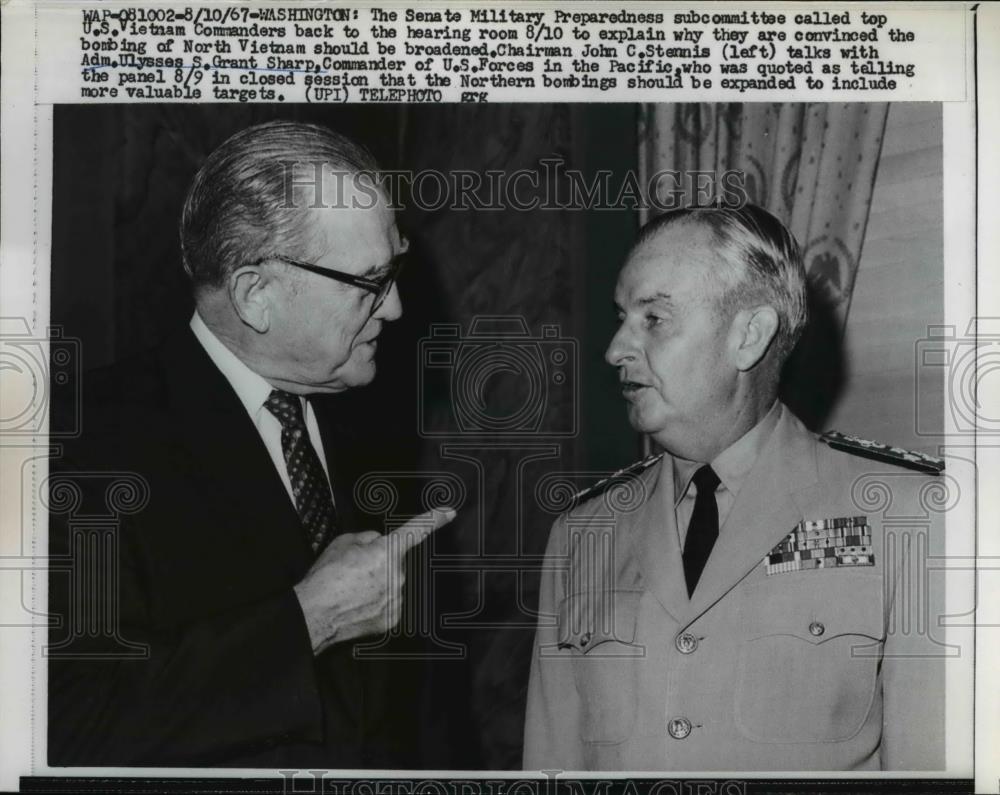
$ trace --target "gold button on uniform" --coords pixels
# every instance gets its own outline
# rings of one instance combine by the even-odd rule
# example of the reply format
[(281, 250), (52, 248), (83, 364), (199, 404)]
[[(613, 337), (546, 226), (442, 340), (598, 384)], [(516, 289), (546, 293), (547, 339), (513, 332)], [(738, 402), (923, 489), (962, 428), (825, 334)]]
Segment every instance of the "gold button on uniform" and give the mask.
[(825, 631), (825, 627), (823, 623), (816, 621), (812, 621), (809, 626), (809, 632), (814, 636), (818, 637), (823, 635)]
[(695, 651), (698, 646), (698, 639), (691, 633), (685, 632), (675, 637), (675, 645), (678, 651), (683, 654), (689, 654)]
[(691, 721), (683, 717), (677, 717), (669, 720), (667, 729), (670, 736), (676, 739), (684, 739), (690, 734), (692, 727)]

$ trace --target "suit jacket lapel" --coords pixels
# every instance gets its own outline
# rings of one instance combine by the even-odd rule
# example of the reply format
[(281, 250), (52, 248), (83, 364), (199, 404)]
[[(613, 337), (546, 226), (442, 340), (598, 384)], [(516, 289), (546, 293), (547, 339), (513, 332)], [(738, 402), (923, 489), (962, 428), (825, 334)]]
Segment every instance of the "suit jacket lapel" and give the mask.
[(747, 477), (723, 526), (691, 600), (689, 618), (693, 620), (711, 607), (751, 571), (773, 547), (785, 537), (802, 518), (801, 494), (817, 483), (815, 442), (809, 433), (786, 407), (782, 407), (782, 415), (770, 438)]
[[(334, 498), (337, 520), (336, 533), (351, 533), (367, 529), (384, 529), (364, 525), (361, 521), (362, 514), (354, 499), (354, 488), (365, 467), (360, 455), (357, 435), (345, 421), (344, 407), (336, 399), (310, 400), (319, 428)], [(372, 650), (363, 661), (353, 659), (354, 649), (381, 642), (377, 637), (361, 638), (358, 643), (343, 644), (320, 656), (320, 661), (331, 682), (335, 682), (341, 705), (366, 732), (371, 716), (385, 714), (387, 710), (382, 700), (388, 689), (386, 679), (389, 674), (385, 661), (372, 657)]]
[(352, 459), (351, 443), (347, 429), (341, 423), (341, 418), (337, 412), (337, 405), (328, 400), (314, 400), (310, 401), (315, 414), (321, 437), (332, 491), (334, 498), (337, 520), (337, 532), (354, 532), (363, 529), (360, 524), (353, 492), (358, 474), (351, 469)]
[(689, 602), (683, 568), (682, 554), (677, 533), (674, 506), (674, 490), (671, 458), (666, 454), (655, 469), (655, 477), (646, 482), (653, 492), (641, 511), (634, 518), (637, 531), (634, 543), (635, 552), (643, 582), (656, 597), (664, 609), (680, 622), (689, 609)]
[(190, 452), (194, 478), (203, 486), (206, 500), (220, 507), (221, 514), (231, 519), (218, 529), (229, 534), (227, 541), (245, 557), (252, 548), (273, 564), (278, 561), (296, 581), (309, 565), (310, 555), (298, 517), (255, 426), (226, 379), (217, 369), (189, 329), (165, 342), (161, 355), (167, 382), (169, 411), (175, 422), (179, 440)]
[[(300, 520), (255, 425), (225, 377), (218, 370), (189, 329), (167, 342), (161, 351), (169, 391), (168, 402), (181, 444), (189, 450), (197, 480), (204, 490), (205, 499), (219, 508), (228, 521), (214, 528), (216, 543), (222, 544), (233, 567), (225, 575), (231, 578), (273, 576), (276, 570), (285, 587), (301, 580), (314, 559)], [(353, 644), (337, 644), (317, 658), (324, 701), (332, 703), (358, 726), (362, 725), (365, 700), (362, 679), (352, 656)], [(346, 493), (337, 493), (338, 509), (345, 509), (348, 523), (352, 518), (349, 483)], [(337, 445), (334, 435), (324, 435), (324, 451), (330, 458)], [(341, 520), (340, 530), (354, 529)]]

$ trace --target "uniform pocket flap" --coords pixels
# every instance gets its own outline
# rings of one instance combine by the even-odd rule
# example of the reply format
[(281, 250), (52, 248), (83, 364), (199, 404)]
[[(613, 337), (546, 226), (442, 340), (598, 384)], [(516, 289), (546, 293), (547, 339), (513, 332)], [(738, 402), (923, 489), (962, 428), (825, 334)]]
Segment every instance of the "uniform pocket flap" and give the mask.
[(586, 654), (601, 644), (613, 641), (630, 645), (635, 642), (637, 617), (641, 591), (614, 590), (576, 593), (565, 598), (560, 605), (558, 617), (559, 644), (560, 648), (575, 648)]
[[(763, 583), (749, 590), (742, 608), (742, 621), (748, 640), (771, 635), (791, 635), (814, 644), (825, 643), (832, 638), (844, 635), (861, 635), (877, 641), (884, 639), (886, 634), (883, 612), (883, 585), (881, 577), (876, 575), (860, 576), (852, 572), (830, 572), (810, 583), (808, 596), (798, 601), (791, 600), (783, 589), (775, 588), (773, 582)], [(850, 579), (849, 583), (842, 581), (841, 577)]]

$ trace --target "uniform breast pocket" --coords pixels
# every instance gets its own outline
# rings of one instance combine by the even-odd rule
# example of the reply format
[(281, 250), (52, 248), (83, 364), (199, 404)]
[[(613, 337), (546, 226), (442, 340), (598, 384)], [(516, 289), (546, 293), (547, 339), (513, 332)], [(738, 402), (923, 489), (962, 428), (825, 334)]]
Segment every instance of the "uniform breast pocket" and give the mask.
[(746, 631), (738, 656), (735, 697), (735, 719), (740, 732), (750, 740), (768, 743), (832, 742), (850, 739), (862, 728), (876, 698), (884, 630), (882, 584), (880, 576), (859, 576), (835, 570), (827, 572), (810, 572), (794, 582), (779, 582), (779, 576), (753, 587), (741, 607), (741, 625)]
[(559, 630), (560, 646), (573, 650), (573, 673), (583, 712), (580, 728), (580, 737), (583, 742), (598, 744), (618, 744), (629, 738), (636, 719), (637, 695), (637, 661), (644, 656), (645, 650), (637, 641), (636, 630), (641, 592), (620, 590), (573, 594), (562, 601), (559, 611)]

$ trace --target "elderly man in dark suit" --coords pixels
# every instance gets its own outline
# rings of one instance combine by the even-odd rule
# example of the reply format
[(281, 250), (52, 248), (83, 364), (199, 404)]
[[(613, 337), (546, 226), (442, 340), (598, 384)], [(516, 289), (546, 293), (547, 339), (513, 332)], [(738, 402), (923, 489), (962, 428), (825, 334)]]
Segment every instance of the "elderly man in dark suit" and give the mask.
[[(394, 764), (403, 752), (381, 730), (392, 722), (368, 671), (352, 655), (352, 641), (384, 633), (399, 621), (404, 553), (452, 516), (447, 510), (423, 515), (391, 534), (353, 532), (352, 475), (358, 463), (333, 432), (334, 424), (308, 397), (362, 386), (373, 380), (378, 335), (402, 310), (395, 279), (407, 245), (399, 234), (369, 153), (344, 137), (312, 125), (277, 122), (245, 129), (222, 144), (199, 169), (184, 206), (181, 231), (184, 266), (191, 278), (197, 309), (189, 325), (158, 348), (88, 379), (83, 407), (83, 433), (53, 465), (50, 552), (69, 565), (51, 571), (51, 611), (58, 619), (50, 652), (49, 761), (51, 765), (234, 765), (252, 767), (380, 767)], [(105, 542), (88, 544), (80, 516), (103, 507), (115, 476), (142, 493)], [(87, 631), (87, 616), (111, 617), (111, 631)], [(71, 519), (57, 498), (69, 486), (76, 496)]]

